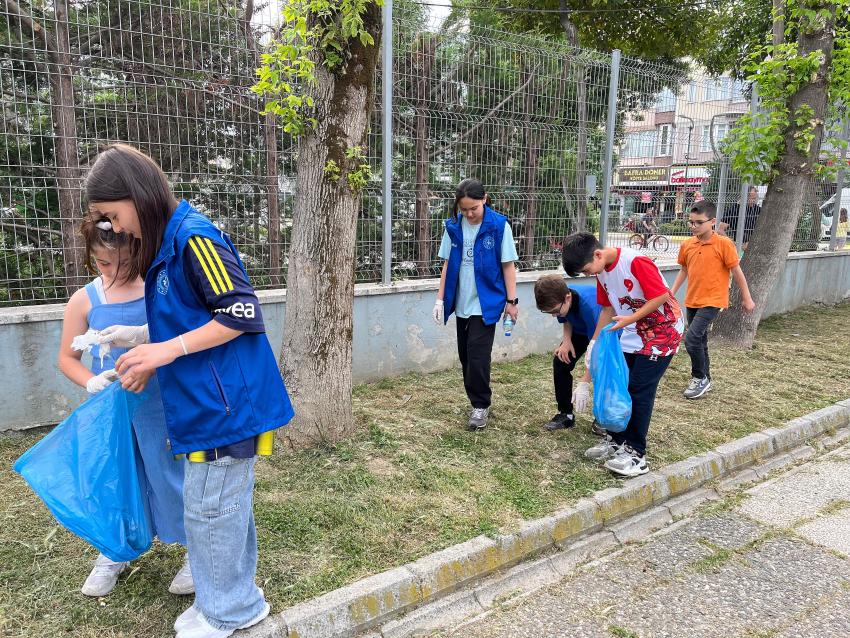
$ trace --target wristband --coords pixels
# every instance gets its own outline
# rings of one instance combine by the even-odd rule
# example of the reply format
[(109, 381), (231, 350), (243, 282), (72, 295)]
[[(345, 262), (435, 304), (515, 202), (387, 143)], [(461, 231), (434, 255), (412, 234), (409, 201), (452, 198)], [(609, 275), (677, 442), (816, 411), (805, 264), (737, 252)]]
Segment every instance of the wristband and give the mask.
[(183, 338), (182, 334), (177, 337), (179, 341), (183, 351), (183, 355), (188, 355), (189, 353)]

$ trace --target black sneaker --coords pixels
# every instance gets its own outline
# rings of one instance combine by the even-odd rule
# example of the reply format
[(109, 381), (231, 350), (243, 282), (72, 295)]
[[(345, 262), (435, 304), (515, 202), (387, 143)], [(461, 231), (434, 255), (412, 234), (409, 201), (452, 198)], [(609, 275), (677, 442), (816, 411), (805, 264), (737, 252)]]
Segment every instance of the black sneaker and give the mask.
[(599, 425), (595, 418), (594, 418), (592, 423), (590, 427), (592, 434), (599, 436), (607, 436), (607, 431)]
[(574, 414), (558, 413), (547, 423), (543, 427), (548, 431), (554, 431), (562, 429), (568, 429), (574, 427), (575, 423)]

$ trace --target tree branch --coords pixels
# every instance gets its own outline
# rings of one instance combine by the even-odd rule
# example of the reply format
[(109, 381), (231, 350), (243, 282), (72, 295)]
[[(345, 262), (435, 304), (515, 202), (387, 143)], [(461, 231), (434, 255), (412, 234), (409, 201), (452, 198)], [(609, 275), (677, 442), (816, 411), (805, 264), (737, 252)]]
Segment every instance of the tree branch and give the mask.
[(487, 113), (480, 121), (459, 135), (450, 142), (433, 151), (429, 155), (430, 159), (433, 159), (464, 139), (480, 128), (492, 117), (528, 86), (534, 77), (539, 67), (536, 67), (533, 72), (528, 74), (528, 79), (515, 89), (511, 94), (507, 96)]
[(36, 37), (43, 42), (50, 52), (56, 52), (57, 48), (53, 39), (43, 26), (28, 13), (14, 0), (3, 0), (8, 14), (15, 17), (19, 21), (18, 30), (20, 31), (20, 25), (24, 26)]

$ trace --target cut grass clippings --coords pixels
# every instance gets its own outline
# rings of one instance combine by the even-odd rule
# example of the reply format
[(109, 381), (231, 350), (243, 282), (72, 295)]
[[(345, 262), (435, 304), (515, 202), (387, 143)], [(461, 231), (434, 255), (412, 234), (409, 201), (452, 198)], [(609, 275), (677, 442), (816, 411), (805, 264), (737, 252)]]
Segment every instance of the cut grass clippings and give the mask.
[[(520, 361), (493, 366), (493, 411), (488, 429), (474, 434), (465, 431), (468, 407), (458, 369), (427, 375), (411, 375), (357, 387), (353, 395), (359, 434), (343, 444), (288, 455), (280, 454), (258, 463), (255, 504), (260, 550), (258, 579), (275, 611), (475, 536), (512, 530), (523, 519), (540, 517), (604, 487), (619, 485), (620, 481), (582, 455), (596, 440), (589, 432), (589, 416), (582, 416), (576, 429), (546, 434), (540, 427), (555, 411), (549, 356), (530, 356)], [(680, 396), (691, 375), (685, 350), (676, 355), (660, 386), (649, 438), (650, 466), (657, 468), (850, 397), (850, 303), (832, 307), (811, 307), (764, 321), (752, 351), (712, 349), (713, 389), (705, 398), (690, 402)], [(116, 591), (102, 600), (87, 599), (78, 592), (96, 552), (58, 525), (10, 465), (46, 431), (0, 435), (0, 636), (172, 636), (172, 620), (191, 603), (191, 598), (168, 595), (167, 586), (183, 559), (180, 547), (157, 545), (122, 576)], [(559, 332), (553, 321), (552, 342)]]

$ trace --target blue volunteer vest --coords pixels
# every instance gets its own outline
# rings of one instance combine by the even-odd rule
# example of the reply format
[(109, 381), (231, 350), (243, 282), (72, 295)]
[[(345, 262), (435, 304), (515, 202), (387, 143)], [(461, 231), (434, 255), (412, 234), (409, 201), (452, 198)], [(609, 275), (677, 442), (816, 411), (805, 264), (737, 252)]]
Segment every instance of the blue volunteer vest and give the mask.
[[(473, 262), (477, 292), (482, 311), (484, 325), (491, 325), (498, 322), (505, 308), (507, 294), (501, 262), (501, 248), (507, 217), (485, 205), (483, 219), (474, 243)], [(452, 243), (448, 265), (444, 295), (445, 322), (455, 310), (460, 269), (462, 260), (463, 236), (461, 225), (461, 215), (454, 219), (445, 220), (445, 228)]]
[[(173, 453), (178, 454), (221, 447), (285, 425), (295, 415), (266, 334), (244, 334), (221, 346), (180, 357), (170, 364), (156, 369)], [(237, 250), (228, 237), (183, 199), (171, 217), (166, 228), (161, 248), (145, 278), (145, 300), (151, 342), (163, 342), (208, 323), (211, 319), (210, 312), (198, 299), (190, 286), (183, 268), (183, 253), (191, 236), (202, 236), (226, 244), (244, 269)]]

